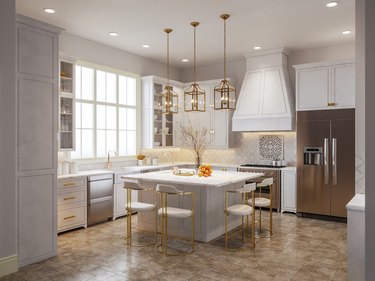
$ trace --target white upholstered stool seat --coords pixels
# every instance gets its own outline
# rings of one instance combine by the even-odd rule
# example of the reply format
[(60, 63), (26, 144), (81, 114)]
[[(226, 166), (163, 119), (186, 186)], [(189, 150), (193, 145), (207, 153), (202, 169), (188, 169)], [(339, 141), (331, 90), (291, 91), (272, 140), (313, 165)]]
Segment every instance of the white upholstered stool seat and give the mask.
[(147, 211), (151, 211), (155, 209), (156, 205), (154, 204), (139, 202), (133, 202), (128, 206), (128, 204), (125, 205), (126, 210), (128, 207), (131, 208), (132, 211), (137, 212)]
[[(178, 190), (175, 186), (160, 184), (158, 184), (156, 188), (157, 191), (160, 195), (160, 202), (161, 208), (159, 208), (157, 213), (161, 218), (161, 243), (158, 247), (158, 251), (164, 254), (169, 255), (173, 255), (190, 254), (194, 252), (195, 227), (194, 222), (194, 192), (189, 192)], [(178, 250), (174, 248), (168, 246), (168, 218), (181, 219), (191, 218), (191, 251), (187, 252), (184, 250)], [(168, 197), (172, 197), (180, 196), (181, 197), (190, 196), (191, 200), (191, 209), (187, 209), (175, 207), (168, 206)], [(172, 248), (176, 253), (169, 253), (168, 250)]]
[[(255, 238), (254, 234), (255, 230), (254, 207), (255, 206), (250, 206), (246, 204), (248, 195), (251, 194), (252, 202), (254, 202), (256, 185), (254, 182), (250, 184), (245, 184), (242, 188), (234, 190), (229, 190), (225, 191), (225, 207), (224, 211), (225, 217), (225, 248), (228, 250), (236, 250), (232, 248), (228, 248), (228, 216), (232, 215), (237, 216), (242, 216), (241, 220), (242, 222), (241, 226), (242, 230), (242, 243), (244, 243), (244, 218), (247, 218), (246, 226), (248, 223), (248, 216), (252, 214), (252, 229), (251, 242), (254, 248), (255, 246)], [(229, 196), (231, 193), (233, 197), (241, 197), (241, 204), (236, 204), (228, 206)], [(255, 203), (252, 204), (255, 205)]]
[[(193, 213), (192, 210), (183, 209), (179, 208), (169, 207), (165, 207), (164, 209), (165, 215), (166, 213), (169, 218), (186, 218), (191, 217)], [(161, 207), (158, 211), (158, 215), (163, 215), (163, 210)]]
[(252, 209), (249, 205), (237, 204), (238, 205), (233, 205), (228, 207), (226, 210), (227, 214), (230, 215), (244, 216), (251, 215), (252, 213)]
[[(149, 188), (140, 186), (136, 180), (124, 179), (124, 184), (123, 188), (126, 190), (127, 194), (125, 208), (127, 215), (127, 229), (126, 234), (124, 240), (128, 246), (149, 246), (157, 244), (157, 225), (156, 190), (153, 188)], [(137, 213), (146, 212), (154, 212), (155, 216), (155, 232), (154, 230), (155, 241), (150, 243), (136, 244), (132, 243), (132, 228), (139, 229), (136, 227), (132, 226), (132, 212), (139, 212)], [(136, 202), (132, 202), (132, 191), (142, 192), (146, 191), (154, 193), (154, 203)]]
[[(262, 229), (262, 208), (266, 208), (269, 209), (269, 229), (268, 233), (265, 237), (270, 237), (272, 234), (272, 199), (272, 194), (273, 178), (264, 178), (262, 182), (257, 184), (257, 190), (259, 187), (259, 196), (255, 198), (254, 205), (259, 208), (259, 220), (258, 218), (259, 226), (259, 230), (261, 233)], [(268, 196), (269, 197), (262, 196), (262, 189), (269, 189)], [(247, 202), (251, 207), (252, 203), (251, 200), (247, 200), (249, 201)]]
[[(271, 203), (271, 200), (267, 198), (261, 197), (256, 197), (255, 200), (255, 207), (269, 207)], [(251, 200), (248, 200), (248, 203), (251, 207)]]

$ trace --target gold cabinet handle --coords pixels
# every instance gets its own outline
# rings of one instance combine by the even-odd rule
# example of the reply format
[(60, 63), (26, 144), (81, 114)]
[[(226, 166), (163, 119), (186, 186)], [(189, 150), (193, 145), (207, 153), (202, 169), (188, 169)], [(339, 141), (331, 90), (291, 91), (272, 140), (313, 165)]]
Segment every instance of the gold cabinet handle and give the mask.
[(65, 200), (72, 200), (76, 198), (77, 197), (71, 196), (73, 197), (67, 197), (63, 199)]
[(73, 186), (76, 184), (73, 182), (69, 183), (64, 183), (64, 186)]
[(66, 217), (65, 216), (64, 220), (73, 219), (71, 218), (76, 218), (76, 216), (74, 215)]

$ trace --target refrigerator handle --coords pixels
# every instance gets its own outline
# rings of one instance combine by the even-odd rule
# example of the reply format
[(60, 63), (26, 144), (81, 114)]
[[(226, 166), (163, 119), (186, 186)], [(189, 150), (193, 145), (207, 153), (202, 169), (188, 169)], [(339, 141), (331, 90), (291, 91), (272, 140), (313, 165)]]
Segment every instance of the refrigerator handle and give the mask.
[(328, 156), (328, 147), (329, 145), (328, 138), (324, 138), (324, 155), (323, 153), (324, 160), (323, 158), (324, 166), (324, 181), (327, 186), (329, 183), (329, 173)]
[(336, 138), (332, 138), (332, 168), (333, 172), (332, 173), (332, 177), (333, 185), (337, 185), (337, 140)]

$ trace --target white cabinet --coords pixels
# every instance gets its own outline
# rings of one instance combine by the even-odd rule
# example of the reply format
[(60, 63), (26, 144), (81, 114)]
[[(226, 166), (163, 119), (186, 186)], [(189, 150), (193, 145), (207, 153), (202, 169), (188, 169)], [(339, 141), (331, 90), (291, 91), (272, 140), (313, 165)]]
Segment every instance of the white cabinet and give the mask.
[[(149, 76), (145, 77), (142, 77), (142, 148), (172, 147), (175, 146), (174, 141), (175, 141), (174, 132), (176, 131), (174, 127), (176, 123), (175, 118), (180, 112), (177, 115), (173, 114), (163, 114), (158, 111), (158, 102), (156, 96), (159, 93), (163, 90), (168, 81), (165, 79), (154, 76)], [(170, 81), (170, 86), (172, 86), (174, 91), (180, 95), (184, 84), (174, 81)], [(181, 100), (179, 100), (179, 104), (181, 104)]]
[(75, 74), (74, 69), (75, 69), (73, 61), (64, 60), (60, 60), (59, 81), (59, 144), (59, 150), (71, 151), (75, 149), (75, 139), (74, 135), (75, 131), (75, 126), (74, 113), (75, 111), (74, 106), (75, 102), (74, 97), (75, 97), (74, 92), (74, 84)]
[(58, 92), (58, 36), (60, 29), (44, 23), (23, 16), (17, 15), (16, 32), (17, 39), (16, 52), (17, 63), (16, 68), (16, 114), (17, 118), (16, 129), (16, 173), (18, 209), (17, 216), (18, 258), (19, 266), (24, 266), (56, 255), (57, 251), (56, 235), (57, 217), (56, 209), (57, 157)]
[(355, 108), (355, 65), (353, 61), (345, 61), (343, 62), (335, 62), (319, 63), (299, 65), (294, 66), (296, 70), (296, 111), (309, 110), (317, 110), (332, 109), (351, 108)]
[(296, 168), (294, 167), (290, 167), (286, 168), (281, 169), (281, 212), (286, 212), (284, 211), (296, 213)]
[(76, 177), (78, 178), (59, 179), (58, 184), (58, 194), (57, 198), (58, 212), (58, 232), (60, 232), (76, 228), (83, 227), (87, 228), (87, 182), (86, 177)]
[[(211, 80), (207, 81), (201, 81), (197, 82), (201, 88), (206, 92), (206, 112), (184, 112), (183, 101), (184, 103), (184, 96), (183, 91), (179, 97), (180, 103), (180, 109), (177, 120), (185, 124), (189, 119), (192, 123), (193, 127), (198, 129), (207, 128), (209, 132), (207, 136), (209, 145), (208, 148), (227, 148), (234, 147), (235, 143), (235, 134), (232, 130), (232, 121), (233, 111), (223, 110), (214, 110), (213, 106), (214, 100), (214, 87), (218, 85), (221, 80)], [(175, 133), (176, 139), (182, 139), (179, 130), (177, 129)], [(191, 83), (185, 83), (184, 89), (189, 88)], [(229, 79), (230, 83), (234, 85), (234, 80)], [(179, 140), (178, 145), (180, 146), (183, 144)], [(178, 128), (178, 125), (174, 126)]]

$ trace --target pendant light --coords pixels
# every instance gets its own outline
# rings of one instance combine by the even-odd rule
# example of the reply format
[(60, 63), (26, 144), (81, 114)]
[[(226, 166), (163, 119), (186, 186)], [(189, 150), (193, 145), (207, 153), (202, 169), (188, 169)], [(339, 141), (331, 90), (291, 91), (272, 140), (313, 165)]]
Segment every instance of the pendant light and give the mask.
[(196, 28), (199, 24), (199, 22), (192, 22), (191, 24), (194, 28), (194, 81), (191, 85), (189, 89), (187, 89), (184, 93), (184, 110), (187, 112), (205, 112), (206, 110), (206, 94), (204, 90), (202, 90), (196, 82)]
[(219, 85), (217, 85), (214, 89), (214, 109), (217, 110), (228, 109), (235, 110), (236, 106), (236, 100), (235, 87), (229, 84), (229, 81), (227, 80), (226, 65), (226, 20), (231, 16), (228, 14), (223, 14), (219, 17), (224, 20), (224, 78)]
[(167, 35), (167, 83), (165, 86), (163, 91), (157, 95), (158, 99), (159, 111), (164, 114), (171, 114), (178, 113), (178, 95), (177, 93), (173, 91), (173, 87), (169, 85), (169, 36), (172, 31), (172, 29), (167, 28), (163, 30)]

